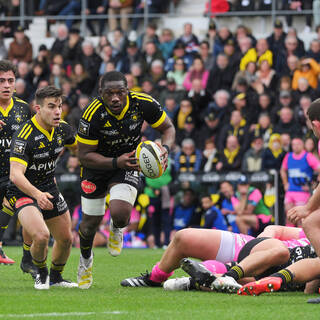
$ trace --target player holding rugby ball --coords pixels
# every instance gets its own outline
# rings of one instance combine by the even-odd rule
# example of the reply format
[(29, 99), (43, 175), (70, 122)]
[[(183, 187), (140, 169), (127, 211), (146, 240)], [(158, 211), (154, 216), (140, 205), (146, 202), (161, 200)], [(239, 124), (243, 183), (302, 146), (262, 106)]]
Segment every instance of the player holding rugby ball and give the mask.
[(92, 243), (97, 229), (105, 212), (105, 200), (107, 192), (111, 193), (109, 207), (111, 216), (110, 233), (108, 244), (109, 253), (114, 257), (121, 253), (123, 237), (121, 228), (125, 227), (128, 223), (131, 211), (136, 198), (139, 181), (139, 166), (135, 155), (135, 151), (141, 139), (141, 128), (144, 121), (148, 122), (152, 127), (161, 133), (161, 154), (164, 168), (166, 168), (168, 153), (175, 140), (175, 128), (158, 102), (149, 95), (128, 91), (126, 77), (121, 72), (111, 71), (102, 76), (99, 86), (99, 96), (93, 100), (84, 110), (79, 124), (78, 133), (79, 158), (82, 166), (81, 173), (81, 202), (83, 214), (83, 218), (79, 228), (80, 246), (81, 251), (78, 272), (78, 280), (79, 288), (88, 289), (92, 283), (92, 268), (93, 262)]

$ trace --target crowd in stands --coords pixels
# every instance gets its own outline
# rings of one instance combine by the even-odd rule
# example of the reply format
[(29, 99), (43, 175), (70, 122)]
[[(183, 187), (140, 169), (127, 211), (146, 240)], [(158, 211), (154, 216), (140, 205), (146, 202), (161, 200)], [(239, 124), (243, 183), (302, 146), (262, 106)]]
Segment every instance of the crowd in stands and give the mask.
[[(32, 41), (25, 35), (24, 28), (16, 26), (13, 39), (8, 47), (0, 43), (0, 59), (8, 58), (18, 66), (16, 96), (28, 102), (32, 108), (36, 89), (51, 84), (62, 89), (65, 97), (63, 105), (63, 119), (77, 129), (81, 113), (92, 97), (96, 95), (99, 76), (108, 71), (117, 70), (126, 74), (129, 90), (147, 93), (157, 99), (173, 122), (177, 130), (176, 145), (170, 156), (169, 168), (160, 179), (145, 179), (145, 184), (136, 206), (140, 219), (135, 216), (132, 223), (135, 227), (127, 231), (131, 236), (134, 229), (147, 235), (147, 243), (150, 247), (167, 245), (174, 231), (191, 226), (202, 226), (246, 233), (258, 234), (262, 227), (272, 222), (272, 204), (266, 205), (264, 191), (249, 185), (246, 177), (236, 185), (225, 181), (200, 195), (204, 191), (202, 185), (187, 183), (177, 185), (176, 178), (179, 173), (216, 172), (241, 172), (245, 174), (274, 169), (281, 173), (286, 192), (290, 192), (290, 167), (294, 161), (305, 161), (302, 170), (309, 170), (296, 192), (311, 192), (312, 173), (318, 171), (320, 165), (316, 140), (306, 122), (306, 113), (312, 101), (319, 96), (320, 52), (320, 27), (316, 27), (316, 36), (307, 48), (293, 27), (285, 33), (282, 20), (275, 20), (272, 34), (257, 40), (247, 26), (241, 24), (234, 31), (210, 19), (207, 35), (200, 39), (191, 23), (185, 22), (181, 35), (175, 36), (170, 28), (159, 29), (154, 21), (149, 22), (148, 27), (133, 40), (127, 38), (129, 21), (121, 21), (121, 29), (110, 18), (109, 25), (112, 37), (103, 34), (104, 25), (99, 22), (88, 27), (93, 34), (100, 34), (99, 43), (95, 48), (89, 37), (83, 39), (75, 25), (62, 24), (58, 26), (55, 40), (51, 48), (41, 45), (38, 52), (33, 51)], [(78, 159), (65, 152), (60, 159), (58, 174), (79, 174), (80, 169)], [(79, 219), (79, 193), (75, 183), (69, 183), (73, 187), (64, 189), (70, 208), (76, 210), (76, 219)], [(146, 123), (143, 127), (143, 139), (154, 140), (160, 137)], [(120, 1), (109, 1), (108, 12), (121, 12), (126, 9), (113, 4)], [(99, 5), (104, 1), (89, 1), (97, 7), (88, 8), (88, 12), (104, 13)], [(40, 1), (40, 5), (51, 5), (49, 1)], [(271, 1), (260, 1), (267, 6)], [(243, 4), (252, 1), (238, 1)], [(93, 27), (98, 27), (99, 31), (95, 32)], [(151, 5), (158, 1), (150, 1)]]

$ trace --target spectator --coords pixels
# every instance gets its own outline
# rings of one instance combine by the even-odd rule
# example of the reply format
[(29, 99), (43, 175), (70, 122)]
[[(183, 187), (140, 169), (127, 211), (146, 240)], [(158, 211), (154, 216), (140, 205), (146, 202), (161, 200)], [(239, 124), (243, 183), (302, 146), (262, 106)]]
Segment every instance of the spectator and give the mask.
[(186, 69), (190, 69), (189, 68), (191, 65), (193, 60), (192, 56), (186, 53), (185, 48), (185, 44), (181, 42), (176, 42), (175, 47), (174, 45), (173, 53), (172, 57), (169, 58), (166, 63), (165, 69), (168, 73), (168, 71), (173, 71), (175, 62), (179, 59), (183, 59)]
[(185, 93), (183, 90), (179, 90), (177, 89), (177, 85), (174, 78), (167, 77), (167, 84), (165, 88), (161, 91), (159, 99), (159, 103), (162, 105), (166, 104), (164, 102), (168, 96), (172, 96), (175, 101), (176, 105), (179, 105), (181, 101), (185, 95)]
[(256, 48), (252, 48), (248, 50), (242, 58), (240, 64), (240, 70), (245, 70), (248, 63), (248, 62), (252, 62), (256, 63), (257, 62), (260, 66), (262, 62), (262, 61), (266, 60), (269, 64), (271, 67), (273, 63), (273, 56), (272, 52), (268, 49), (268, 44), (267, 40), (262, 38), (257, 41)]
[(174, 119), (174, 121), (176, 129), (183, 129), (184, 127), (184, 123), (186, 119), (188, 116), (192, 116), (194, 115), (193, 108), (192, 104), (190, 100), (186, 98), (184, 98), (180, 103), (179, 110), (178, 110), (176, 119)]
[(44, 66), (40, 63), (34, 63), (32, 67), (25, 80), (26, 80), (32, 89), (31, 89), (33, 94), (34, 93), (38, 87), (40, 82), (43, 80), (48, 80), (48, 76), (45, 72), (45, 70)]
[(120, 13), (120, 21), (121, 29), (126, 32), (129, 28), (129, 19), (127, 15), (132, 13), (133, 9), (133, 0), (127, 0), (123, 1), (117, 0), (111, 0), (110, 2), (109, 0), (109, 5), (108, 14), (112, 17), (109, 17), (109, 30), (112, 31), (116, 30), (117, 26), (117, 19), (112, 15), (119, 15)]
[(204, 172), (208, 172), (215, 171), (219, 158), (218, 157), (218, 151), (216, 148), (213, 138), (207, 138), (205, 141), (205, 145), (203, 149), (202, 158), (202, 162), (201, 167), (203, 171)]
[(311, 87), (315, 89), (318, 87), (318, 77), (320, 73), (320, 66), (314, 59), (310, 58), (302, 58), (300, 61), (300, 68), (295, 71), (293, 75), (292, 84), (292, 89), (297, 91), (298, 87), (298, 82), (299, 78), (303, 78), (307, 79), (310, 86)]
[(248, 58), (247, 58), (250, 53), (250, 52), (254, 52), (250, 49), (254, 49), (252, 46), (252, 39), (248, 37), (243, 37), (238, 40), (238, 44), (242, 55), (240, 62), (240, 66), (239, 67), (242, 71), (246, 69), (246, 66), (249, 61), (250, 63), (250, 59), (248, 62)]
[(257, 67), (256, 63), (252, 62), (249, 62), (247, 65), (245, 70), (243, 71), (239, 70), (235, 75), (233, 78), (232, 88), (233, 89), (231, 90), (245, 92), (237, 89), (237, 86), (240, 82), (240, 85), (246, 86), (246, 88), (253, 83), (256, 79), (256, 75)]
[(214, 57), (217, 57), (218, 54), (223, 52), (224, 46), (228, 41), (228, 40), (233, 38), (231, 31), (225, 26), (223, 26), (218, 29), (218, 34), (215, 40), (213, 48), (213, 52), (212, 52)]
[(187, 227), (191, 226), (196, 214), (196, 196), (195, 192), (191, 189), (185, 189), (183, 192), (183, 196), (180, 203), (176, 206), (175, 206), (173, 214), (173, 230), (172, 230), (170, 238), (172, 239), (172, 238), (176, 231), (180, 230)]
[(185, 139), (192, 139), (195, 143), (195, 144), (198, 148), (198, 141), (203, 138), (202, 137), (200, 138), (197, 131), (196, 126), (195, 119), (191, 117), (193, 116), (188, 116), (185, 121), (184, 124), (183, 129), (181, 129), (177, 130), (176, 137), (176, 144), (180, 146)]
[(240, 170), (241, 167), (242, 155), (240, 151), (240, 145), (237, 137), (235, 136), (231, 136), (231, 135), (227, 137), (226, 146), (222, 148), (223, 152), (220, 153), (219, 157), (219, 161), (216, 166), (216, 170), (219, 171), (227, 172), (232, 171), (236, 171)]
[(89, 75), (85, 70), (84, 66), (80, 63), (76, 63), (73, 67), (72, 74), (70, 78), (72, 83), (72, 87), (74, 91), (78, 94), (84, 94), (91, 95), (92, 92), (94, 88), (94, 84)]
[(126, 54), (122, 55), (119, 62), (118, 67), (122, 73), (129, 73), (133, 64), (138, 63), (142, 66), (142, 71), (144, 74), (146, 70), (146, 66), (145, 61), (141, 53), (138, 48), (137, 43), (134, 41), (130, 41), (126, 49)]
[(233, 81), (234, 73), (234, 72), (229, 65), (229, 61), (227, 56), (223, 53), (219, 53), (217, 57), (215, 66), (213, 68), (210, 72), (207, 83), (207, 90), (211, 95), (213, 94), (218, 90), (224, 89), (226, 90), (230, 90)]
[(78, 129), (80, 118), (81, 120), (81, 116), (84, 109), (89, 103), (89, 98), (88, 96), (84, 94), (80, 94), (78, 98), (77, 105), (73, 108), (72, 109), (70, 113), (67, 117), (67, 122), (76, 130)]
[(208, 140), (213, 141), (213, 144), (216, 138), (218, 131), (217, 129), (219, 124), (219, 120), (215, 115), (213, 111), (209, 109), (205, 115), (204, 118), (204, 122), (201, 126), (199, 133), (199, 137), (201, 137), (201, 139), (199, 142), (199, 147), (202, 151), (204, 149), (206, 141)]
[(160, 92), (166, 87), (167, 83), (166, 75), (165, 74), (164, 69), (164, 65), (162, 60), (156, 59), (157, 60), (153, 60), (150, 67), (150, 76), (152, 80), (155, 85), (156, 89)]
[(276, 57), (285, 47), (284, 43), (287, 34), (283, 31), (283, 23), (279, 20), (277, 19), (274, 23), (274, 27), (273, 32), (267, 39), (269, 46), (269, 48), (272, 52), (274, 57)]
[(233, 111), (232, 111), (230, 120), (229, 124), (226, 124), (219, 133), (218, 148), (219, 150), (223, 150), (225, 148), (227, 137), (232, 136), (236, 136), (242, 150), (247, 150), (247, 148), (249, 141), (249, 137), (248, 133), (249, 129), (245, 119), (243, 117), (240, 110), (235, 110)]
[(179, 104), (177, 104), (175, 99), (174, 96), (168, 95), (167, 95), (165, 100), (163, 104), (162, 102), (161, 105), (163, 105), (163, 108), (169, 118), (173, 121), (173, 120), (176, 116), (176, 112), (177, 113), (179, 108)]
[(262, 137), (257, 136), (256, 138), (255, 136), (251, 144), (251, 148), (245, 152), (242, 162), (242, 166), (241, 168), (242, 172), (256, 172), (261, 171), (262, 163), (263, 145), (264, 143)]
[(14, 40), (11, 42), (9, 46), (8, 57), (14, 64), (16, 64), (21, 61), (23, 61), (29, 63), (32, 61), (32, 45), (29, 40), (29, 38), (25, 35), (23, 26), (18, 26), (14, 33)]
[(214, 52), (215, 52), (214, 48), (215, 42), (218, 36), (217, 33), (217, 28), (216, 24), (214, 20), (210, 20), (208, 28), (208, 31), (205, 37), (205, 40), (208, 41), (209, 45), (209, 48), (212, 55), (215, 60)]
[(196, 57), (193, 61), (192, 65), (186, 75), (183, 83), (184, 87), (187, 91), (190, 91), (192, 86), (192, 80), (197, 79), (201, 80), (201, 85), (202, 89), (206, 89), (209, 73), (205, 68), (204, 64), (201, 58)]
[(304, 135), (307, 134), (307, 129), (308, 131), (307, 124), (307, 110), (308, 110), (310, 106), (312, 101), (310, 96), (306, 95), (302, 95), (299, 101), (299, 104), (295, 107), (294, 112), (294, 117), (298, 124), (302, 127), (303, 133)]
[(141, 85), (142, 89), (142, 93), (143, 92), (149, 95), (150, 95), (156, 99), (157, 101), (159, 97), (159, 92), (157, 86), (156, 88), (155, 84), (151, 78), (147, 77), (143, 79)]
[(168, 28), (166, 28), (162, 30), (160, 38), (160, 42), (158, 45), (159, 48), (165, 61), (167, 61), (168, 58), (172, 56), (173, 50), (174, 47), (176, 42), (174, 38), (174, 35), (172, 30)]
[(271, 113), (271, 121), (275, 126), (279, 121), (280, 110), (285, 107), (289, 108), (293, 110), (294, 106), (294, 105), (291, 93), (292, 92), (284, 90), (280, 92), (279, 96), (279, 100), (276, 105), (272, 108)]
[(145, 62), (146, 68), (146, 72), (150, 72), (151, 68), (151, 65), (153, 61), (158, 60), (163, 61), (163, 58), (161, 52), (157, 47), (155, 43), (151, 41), (150, 41), (145, 44), (145, 50), (143, 54), (143, 55)]
[[(284, 0), (283, 3), (283, 10), (301, 11), (302, 10), (311, 10), (312, 8), (312, 0), (296, 1), (297, 0), (290, 1), (292, 0)], [(305, 28), (303, 32), (308, 34), (311, 30), (311, 19), (312, 15), (311, 14), (307, 14), (305, 15), (306, 19), (306, 23)], [(286, 15), (286, 19), (288, 27), (292, 27), (292, 23), (293, 15)]]
[(282, 164), (280, 172), (283, 185), (286, 192), (285, 195), (285, 209), (286, 213), (292, 208), (296, 206), (301, 206), (306, 204), (311, 195), (310, 191), (313, 171), (320, 172), (320, 162), (315, 156), (310, 153), (307, 153), (304, 149), (304, 141), (300, 138), (296, 137), (292, 139), (291, 145), (292, 147), (292, 152), (286, 154)]
[(170, 78), (175, 80), (177, 90), (183, 90), (183, 82), (185, 78), (186, 74), (186, 66), (183, 59), (181, 58), (179, 58), (174, 61), (174, 63), (173, 70), (168, 71), (167, 73), (167, 77), (168, 79)]
[(307, 51), (306, 56), (306, 57), (314, 59), (317, 63), (320, 63), (320, 41), (317, 39), (313, 39), (310, 44), (309, 50)]
[(229, 113), (229, 103), (230, 95), (228, 91), (224, 90), (218, 90), (214, 95), (214, 101), (210, 103), (209, 104), (207, 110), (209, 112), (213, 111), (215, 119), (218, 120), (216, 126), (219, 132), (228, 121), (229, 119), (228, 111)]
[[(290, 77), (292, 80), (295, 71), (298, 69), (299, 65), (299, 59), (298, 57), (294, 55), (291, 55), (287, 57), (286, 64), (283, 68), (281, 73), (282, 75)], [(290, 84), (290, 88), (291, 90), (291, 86)]]
[(317, 148), (317, 145), (316, 140), (310, 137), (306, 139), (304, 143), (304, 148), (306, 151), (306, 152), (310, 153), (314, 156), (320, 161), (319, 156)]
[[(85, 10), (86, 15), (93, 15), (93, 14), (97, 15), (101, 15), (106, 13), (106, 9), (108, 6), (108, 0), (92, 0), (87, 2), (87, 7)], [(90, 31), (92, 36), (96, 36), (97, 34), (101, 37), (104, 32), (105, 24), (105, 20), (103, 19), (98, 19), (98, 31), (97, 33), (94, 27), (93, 20), (89, 19), (87, 21), (87, 25)]]
[(204, 214), (204, 225), (203, 227), (207, 229), (215, 229), (228, 231), (228, 227), (226, 222), (222, 213), (213, 203), (211, 196), (208, 194), (201, 196), (201, 206), (205, 213)]
[(286, 152), (289, 152), (291, 149), (291, 138), (289, 134), (287, 133), (282, 133), (280, 137), (282, 149)]
[(28, 91), (26, 81), (20, 78), (19, 77), (16, 81), (15, 87), (16, 93), (15, 91), (15, 96), (27, 102), (29, 102), (30, 98), (30, 91)]
[(76, 105), (78, 98), (77, 94), (75, 92), (72, 87), (72, 84), (69, 77), (67, 80), (63, 81), (62, 86), (62, 91), (64, 98), (70, 106), (72, 108)]
[(127, 82), (128, 89), (131, 91), (142, 92), (142, 89), (140, 85), (139, 84), (138, 80), (133, 74), (129, 73), (127, 74), (125, 74), (125, 75)]
[(301, 135), (301, 128), (298, 123), (294, 120), (293, 115), (293, 110), (287, 107), (283, 107), (280, 111), (280, 118), (279, 122), (275, 125), (274, 130), (275, 133), (280, 133), (278, 134), (287, 133), (292, 137)]
[[(81, 10), (81, 0), (69, 0), (67, 3), (58, 14), (58, 15), (65, 16), (69, 16), (80, 14)], [(67, 19), (66, 21), (66, 25), (69, 31), (71, 29), (74, 21), (72, 20), (74, 19)]]
[(114, 56), (112, 47), (110, 44), (106, 44), (102, 49), (100, 53), (100, 57), (102, 58), (102, 61), (99, 68), (99, 75), (103, 75), (105, 73), (107, 64), (110, 62), (115, 64), (115, 65), (117, 69), (118, 65), (119, 57), (115, 56)]
[(116, 28), (114, 31), (109, 33), (108, 35), (108, 39), (110, 43), (111, 44), (115, 55), (121, 55), (124, 53), (127, 43), (127, 39), (122, 29), (120, 28)]
[(236, 44), (234, 40), (235, 39), (229, 39), (224, 45), (223, 52), (228, 58), (228, 64), (233, 74), (236, 74), (239, 68), (241, 58), (241, 54), (238, 48), (236, 48)]
[(80, 30), (75, 28), (71, 28), (69, 32), (69, 36), (67, 40), (64, 44), (62, 51), (59, 53), (61, 53), (63, 57), (65, 62), (69, 64), (73, 64), (75, 62), (81, 60), (82, 48), (83, 39), (80, 35)]
[(264, 228), (272, 223), (272, 216), (270, 211), (264, 203), (262, 194), (260, 190), (251, 186), (250, 185), (246, 176), (240, 176), (237, 186), (237, 191), (234, 197), (232, 197), (232, 203), (234, 208), (237, 215), (236, 222), (239, 229), (241, 233), (246, 234), (250, 234), (256, 236), (263, 231)]
[(214, 58), (212, 54), (210, 52), (210, 47), (209, 42), (208, 42), (204, 40), (200, 43), (199, 48), (199, 55), (202, 60), (204, 64), (204, 68), (209, 71), (213, 68), (214, 64)]
[(257, 108), (254, 120), (254, 124), (258, 122), (258, 119), (261, 113), (266, 113), (270, 116), (272, 108), (272, 103), (271, 96), (267, 93), (263, 93), (259, 95), (258, 102), (258, 108)]
[(193, 173), (199, 172), (201, 165), (202, 159), (202, 155), (200, 150), (196, 148), (195, 144), (193, 140), (188, 138), (188, 139), (183, 140), (181, 144), (181, 151), (177, 152), (175, 156), (174, 167), (175, 165), (175, 172), (178, 173), (191, 172), (195, 172)]
[(318, 95), (317, 91), (310, 86), (308, 79), (304, 78), (305, 77), (300, 77), (298, 80), (298, 86), (296, 90), (294, 90), (292, 94), (293, 98), (293, 103), (295, 104), (299, 103), (299, 101), (302, 95), (309, 95), (313, 101), (315, 99), (319, 96)]
[(273, 126), (271, 122), (270, 115), (269, 117), (268, 113), (263, 112), (259, 114), (258, 123), (250, 127), (250, 141), (252, 141), (256, 138), (258, 137), (262, 137), (263, 141), (264, 147), (268, 147), (269, 140), (273, 132)]
[(92, 82), (92, 87), (94, 87), (96, 83), (99, 73), (99, 68), (102, 60), (98, 54), (94, 51), (93, 43), (87, 40), (82, 43), (82, 51), (80, 59), (80, 61), (86, 71), (87, 71)]
[(68, 40), (68, 36), (69, 34), (68, 29), (65, 24), (61, 24), (57, 26), (57, 35), (55, 40), (52, 46), (50, 51), (51, 51), (52, 56), (56, 54), (60, 54), (63, 52), (64, 48), (65, 47)]
[(193, 27), (191, 23), (185, 23), (183, 27), (183, 33), (177, 40), (177, 42), (180, 42), (184, 44), (185, 45), (185, 49), (187, 53), (193, 55), (197, 53), (198, 52), (199, 42), (197, 37), (194, 33), (193, 35)]
[(138, 47), (141, 52), (145, 52), (147, 43), (151, 42), (155, 44), (158, 48), (159, 44), (159, 39), (157, 33), (157, 25), (153, 22), (149, 22), (145, 31), (138, 37), (137, 41)]
[(49, 84), (53, 85), (58, 88), (61, 89), (62, 87), (62, 83), (67, 79), (64, 73), (64, 71), (59, 64), (53, 64), (51, 73), (49, 79)]
[(269, 170), (274, 169), (278, 171), (279, 171), (282, 163), (283, 158), (284, 158), (286, 153), (283, 149), (281, 142), (280, 135), (275, 133), (271, 135), (268, 146), (264, 151), (262, 157), (262, 170)]

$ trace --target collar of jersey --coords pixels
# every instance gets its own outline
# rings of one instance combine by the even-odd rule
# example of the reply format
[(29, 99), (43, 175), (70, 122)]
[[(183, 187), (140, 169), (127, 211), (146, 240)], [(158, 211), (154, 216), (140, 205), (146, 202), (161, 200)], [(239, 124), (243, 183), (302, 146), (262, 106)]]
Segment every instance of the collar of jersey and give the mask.
[(111, 112), (107, 106), (106, 107), (107, 112), (118, 120), (122, 120), (122, 119), (127, 111), (129, 107), (129, 98), (127, 94), (127, 102), (125, 106), (119, 115), (114, 114)]
[(4, 108), (0, 106), (0, 111), (4, 117), (7, 117), (10, 111), (13, 108), (14, 102), (12, 97), (9, 105), (5, 110)]
[(54, 128), (52, 128), (52, 130), (51, 134), (46, 130), (40, 126), (40, 125), (37, 121), (35, 116), (33, 116), (31, 120), (37, 129), (46, 136), (49, 141), (51, 142), (54, 134)]

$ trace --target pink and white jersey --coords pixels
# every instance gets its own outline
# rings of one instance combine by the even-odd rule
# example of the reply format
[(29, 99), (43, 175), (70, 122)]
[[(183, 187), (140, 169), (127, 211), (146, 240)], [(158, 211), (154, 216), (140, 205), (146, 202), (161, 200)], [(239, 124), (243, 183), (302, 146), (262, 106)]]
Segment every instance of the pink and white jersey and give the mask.
[(306, 238), (295, 239), (285, 240), (281, 240), (289, 249), (294, 248), (298, 246), (304, 247), (310, 244), (310, 241), (305, 237)]

